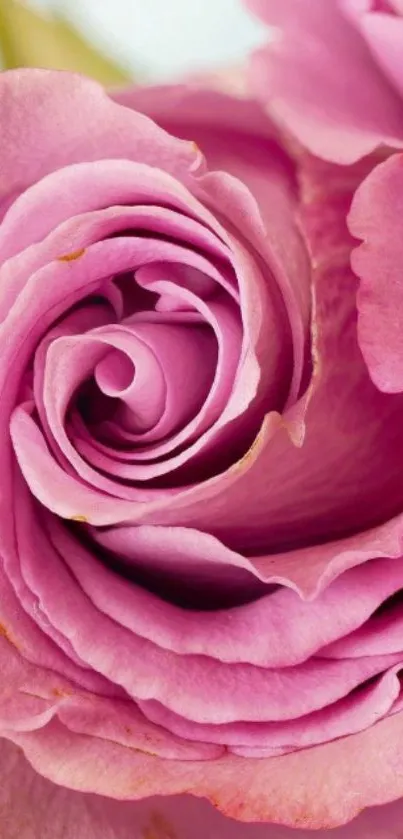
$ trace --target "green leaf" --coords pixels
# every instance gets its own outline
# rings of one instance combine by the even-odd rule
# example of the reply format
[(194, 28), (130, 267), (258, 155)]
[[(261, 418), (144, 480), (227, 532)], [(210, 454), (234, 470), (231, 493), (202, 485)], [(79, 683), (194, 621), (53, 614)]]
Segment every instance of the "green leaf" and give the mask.
[(46, 16), (37, 12), (19, 0), (0, 0), (0, 50), (3, 60), (3, 67), (7, 69), (19, 67), (36, 67), (60, 69), (79, 72), (95, 79), (105, 85), (119, 85), (131, 80), (130, 75), (91, 45), (63, 16), (54, 14)]

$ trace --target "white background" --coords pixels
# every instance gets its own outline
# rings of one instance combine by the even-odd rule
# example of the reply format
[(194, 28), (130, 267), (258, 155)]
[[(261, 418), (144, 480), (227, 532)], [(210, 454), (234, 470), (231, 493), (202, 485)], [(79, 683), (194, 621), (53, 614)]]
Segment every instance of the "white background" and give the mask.
[(264, 42), (266, 34), (263, 26), (243, 9), (241, 0), (28, 0), (31, 5), (44, 9), (61, 10), (89, 36), (93, 42), (123, 62), (143, 80), (162, 80), (174, 78), (187, 71), (226, 65), (242, 60), (252, 48)]

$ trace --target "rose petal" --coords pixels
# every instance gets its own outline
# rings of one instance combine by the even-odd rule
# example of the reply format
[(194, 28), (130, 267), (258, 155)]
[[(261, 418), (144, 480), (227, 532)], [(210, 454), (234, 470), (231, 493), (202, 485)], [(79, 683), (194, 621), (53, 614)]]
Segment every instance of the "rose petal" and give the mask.
[[(366, 41), (378, 64), (395, 89), (402, 95), (403, 91), (403, 73), (401, 63), (401, 58), (403, 46), (403, 20), (398, 19), (393, 14), (379, 11), (371, 11), (374, 7), (371, 0), (360, 0), (356, 14), (354, 14), (354, 0), (344, 0), (347, 11), (351, 5), (356, 25)], [(399, 13), (398, 7), (395, 14)], [(402, 7), (399, 12), (402, 13)], [(393, 0), (391, 5), (393, 8)]]
[[(210, 798), (221, 811), (237, 819), (255, 821), (272, 821), (303, 828), (324, 829), (342, 824), (351, 819), (366, 805), (384, 804), (402, 795), (402, 715), (398, 714), (377, 724), (367, 731), (301, 752), (278, 757), (254, 760), (229, 755), (211, 762), (195, 762), (163, 761), (89, 736), (77, 735), (73, 738), (61, 724), (52, 723), (35, 734), (13, 732), (10, 739), (22, 746), (31, 764), (45, 776), (64, 786), (121, 799), (132, 799), (161, 793), (177, 794), (185, 791)], [(384, 818), (400, 813), (399, 805), (383, 811), (376, 808), (360, 816), (364, 838), (374, 826), (374, 839), (380, 837)], [(339, 832), (340, 837), (356, 837), (359, 820)], [(245, 825), (242, 825), (240, 836), (245, 835)], [(276, 826), (276, 838), (282, 834)]]
[[(63, 554), (67, 557), (74, 554), (74, 573), (99, 609), (135, 633), (177, 653), (206, 655), (228, 662), (247, 662), (266, 667), (282, 667), (300, 663), (320, 651), (322, 647), (360, 627), (385, 600), (400, 589), (402, 578), (402, 561), (383, 559), (359, 566), (342, 575), (313, 601), (303, 601), (292, 589), (280, 588), (253, 602), (228, 610), (196, 612), (181, 609), (166, 603), (133, 583), (129, 584), (98, 563), (91, 563), (73, 541), (69, 549), (67, 536), (61, 531), (58, 537), (64, 543)], [(231, 587), (233, 569), (242, 569), (242, 558), (233, 554), (207, 534), (176, 528), (143, 527), (111, 529), (95, 534), (96, 542), (117, 555), (126, 555), (134, 569), (137, 565), (154, 568), (162, 574), (167, 565), (180, 577), (193, 572), (197, 580), (205, 576), (217, 585), (214, 575), (220, 568)], [(241, 585), (249, 586), (246, 572), (237, 574)], [(345, 604), (347, 597), (354, 603), (354, 609), (346, 611)], [(210, 606), (209, 598), (204, 600), (205, 608)], [(400, 652), (400, 646), (389, 651)]]
[(86, 692), (60, 675), (28, 664), (16, 650), (11, 648), (8, 641), (0, 638), (0, 656), (4, 681), (0, 694), (0, 731), (36, 731), (45, 726), (56, 717), (72, 732), (101, 736), (105, 742), (110, 740), (146, 753), (158, 755), (163, 759), (180, 758), (186, 760), (215, 758), (223, 753), (223, 747), (200, 743), (192, 743), (177, 736), (147, 720), (137, 706), (126, 699), (109, 698)]
[(396, 155), (374, 169), (356, 192), (349, 218), (351, 233), (365, 242), (352, 254), (352, 265), (361, 282), (358, 297), (359, 318), (358, 325), (359, 342), (371, 375), (376, 385), (384, 392), (397, 393), (403, 391), (403, 345), (399, 315), (403, 306), (403, 286), (401, 280), (401, 268), (403, 256), (399, 221), (403, 208), (403, 155)]
[(334, 704), (308, 715), (290, 721), (270, 723), (237, 722), (232, 724), (212, 725), (195, 723), (174, 714), (156, 702), (151, 701), (139, 703), (141, 708), (147, 718), (183, 738), (193, 740), (226, 745), (230, 752), (246, 757), (267, 757), (274, 756), (326, 742), (364, 730), (392, 712), (401, 691), (400, 682), (397, 673), (401, 665), (397, 665), (370, 685), (352, 693)]
[[(178, 656), (128, 631), (121, 623), (117, 614), (113, 620), (93, 603), (91, 597), (92, 581), (82, 577), (83, 588), (77, 584), (76, 575), (81, 578), (82, 548), (64, 542), (63, 535), (52, 529), (49, 540), (38, 518), (38, 510), (21, 486), (15, 504), (15, 521), (22, 575), (32, 591), (39, 599), (42, 611), (55, 629), (68, 639), (81, 661), (124, 689), (135, 700), (156, 699), (170, 709), (196, 722), (224, 723), (239, 720), (286, 720), (309, 713), (333, 703), (370, 678), (401, 661), (402, 654), (342, 661), (313, 658), (293, 668), (269, 669), (238, 663), (230, 665), (205, 656), (190, 655)], [(42, 558), (42, 564), (37, 561), (38, 551)], [(214, 695), (214, 705), (208, 700)], [(33, 541), (37, 550), (31, 550)]]
[[(9, 209), (2, 223), (0, 234), (0, 253), (2, 262), (17, 254), (22, 267), (28, 262), (30, 274), (37, 269), (47, 261), (70, 254), (70, 246), (63, 252), (55, 252), (55, 242), (63, 242), (64, 231), (55, 233), (57, 226), (70, 221), (74, 216), (118, 205), (136, 205), (169, 206), (197, 218), (227, 239), (224, 229), (209, 211), (177, 180), (159, 168), (128, 160), (97, 160), (90, 164), (83, 162), (63, 168), (44, 177), (19, 196)], [(41, 263), (33, 268), (30, 262), (33, 256), (42, 256)], [(45, 239), (42, 246), (32, 251), (28, 247)], [(78, 234), (82, 233), (82, 226), (78, 224)], [(49, 242), (44, 238), (52, 234)], [(121, 212), (124, 218), (125, 211), (122, 206)], [(67, 235), (66, 244), (72, 240)], [(28, 277), (25, 269), (23, 280)], [(69, 224), (66, 233), (70, 233)]]
[[(0, 765), (2, 776), (8, 780), (2, 786), (1, 799), (3, 839), (46, 839), (50, 825), (52, 839), (76, 839), (79, 832), (88, 839), (97, 839), (107, 830), (109, 839), (134, 839), (136, 832), (172, 835), (179, 839), (187, 839), (189, 832), (194, 839), (231, 839), (295, 839), (295, 830), (277, 825), (241, 823), (224, 817), (207, 802), (189, 795), (155, 798), (139, 802), (117, 801), (101, 796), (76, 792), (54, 784), (35, 773), (19, 749), (3, 739), (0, 745)], [(396, 829), (402, 818), (402, 803), (369, 809), (350, 824), (335, 830), (331, 839), (395, 839)], [(299, 839), (327, 839), (328, 832), (308, 830), (299, 831)]]
[(330, 0), (325, 4), (320, 0), (246, 0), (248, 7), (271, 25), (279, 28), (278, 36), (252, 57), (250, 70), (251, 84), (261, 100), (269, 104), (271, 113), (312, 152), (325, 159), (344, 164), (354, 162), (382, 143), (401, 148), (403, 140), (403, 119), (400, 99), (375, 63), (365, 42), (343, 14), (339, 0)]
[[(1, 187), (2, 195), (18, 190), (22, 190), (48, 173), (77, 161), (116, 158), (141, 161), (178, 175), (184, 175), (199, 165), (201, 156), (193, 144), (180, 141), (164, 132), (143, 116), (113, 103), (99, 84), (78, 75), (45, 70), (20, 69), (2, 74), (1, 78), (0, 109), (0, 122), (8, 127), (1, 140), (0, 153), (4, 172)], [(80, 113), (80, 119), (73, 118)]]

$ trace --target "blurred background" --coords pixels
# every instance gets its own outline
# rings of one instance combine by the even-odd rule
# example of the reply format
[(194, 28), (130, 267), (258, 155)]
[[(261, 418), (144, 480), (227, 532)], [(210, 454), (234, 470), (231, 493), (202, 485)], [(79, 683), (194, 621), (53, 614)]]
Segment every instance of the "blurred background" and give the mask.
[(65, 67), (90, 73), (106, 83), (119, 83), (125, 76), (133, 77), (139, 82), (155, 82), (176, 79), (184, 73), (225, 66), (240, 62), (251, 49), (264, 42), (267, 31), (243, 9), (241, 0), (23, 0), (0, 0), (0, 54), (3, 66), (27, 65)]

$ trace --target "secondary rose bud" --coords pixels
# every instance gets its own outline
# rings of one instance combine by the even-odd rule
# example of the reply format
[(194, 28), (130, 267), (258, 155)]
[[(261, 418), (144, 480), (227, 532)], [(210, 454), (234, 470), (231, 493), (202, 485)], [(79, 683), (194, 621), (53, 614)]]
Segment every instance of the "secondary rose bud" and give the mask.
[(246, 5), (272, 27), (270, 41), (252, 57), (250, 65), (250, 80), (253, 91), (270, 108), (270, 113), (311, 151), (324, 159), (342, 164), (351, 163), (372, 151), (380, 144), (395, 147), (403, 147), (403, 0), (245, 0)]

